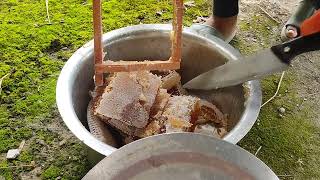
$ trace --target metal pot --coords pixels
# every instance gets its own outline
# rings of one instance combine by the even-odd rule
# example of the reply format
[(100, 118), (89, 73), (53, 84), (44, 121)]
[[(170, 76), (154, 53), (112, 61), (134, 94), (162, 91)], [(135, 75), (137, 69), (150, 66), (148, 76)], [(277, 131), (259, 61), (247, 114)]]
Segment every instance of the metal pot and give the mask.
[[(58, 108), (64, 122), (74, 135), (92, 149), (101, 154), (107, 156), (116, 150), (116, 148), (101, 142), (91, 135), (87, 128), (86, 109), (90, 99), (88, 91), (93, 89), (93, 41), (90, 41), (74, 53), (65, 65), (61, 72), (57, 85), (56, 94)], [(104, 49), (107, 53), (106, 58), (114, 60), (157, 60), (161, 59), (165, 60), (170, 57), (170, 37), (171, 25), (138, 25), (115, 30), (103, 35), (103, 39)], [(195, 91), (190, 93), (213, 102), (229, 117), (228, 127), (229, 133), (222, 139), (234, 144), (241, 140), (248, 132), (251, 128), (256, 120), (259, 113), (261, 101), (261, 91), (259, 81), (250, 81), (245, 86), (241, 85), (210, 91)], [(194, 33), (186, 28), (183, 33), (183, 55), (181, 69), (179, 70), (182, 77), (182, 82), (186, 82), (197, 75), (207, 71), (228, 61), (232, 61), (236, 60), (242, 55), (231, 46), (218, 38), (210, 35), (203, 36), (199, 34)]]
[(82, 180), (116, 180), (120, 179), (133, 180), (148, 180), (152, 179), (163, 180), (209, 180), (218, 179), (229, 180), (233, 179), (242, 180), (280, 180), (271, 169), (254, 155), (235, 145), (218, 139), (207, 136), (191, 133), (175, 133), (173, 134), (164, 134), (148, 137), (134, 142), (122, 147), (117, 151), (102, 160), (85, 175)]

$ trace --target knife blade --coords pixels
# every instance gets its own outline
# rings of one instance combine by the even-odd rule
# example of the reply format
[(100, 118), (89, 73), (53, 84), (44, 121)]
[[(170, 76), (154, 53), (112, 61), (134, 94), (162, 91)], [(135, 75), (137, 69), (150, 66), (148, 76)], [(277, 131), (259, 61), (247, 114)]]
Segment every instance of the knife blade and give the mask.
[(320, 50), (320, 32), (309, 35), (301, 37), (285, 43), (274, 46), (268, 49), (263, 50), (258, 52), (254, 55), (249, 56), (236, 61), (230, 61), (223, 65), (202, 74), (201, 74), (183, 85), (184, 88), (189, 89), (195, 89), (208, 90), (231, 86), (240, 84), (250, 80), (256, 79), (260, 79), (271, 74), (287, 70), (293, 58), (298, 55), (307, 52), (316, 50)]
[(269, 49), (261, 51), (255, 55), (235, 61), (230, 61), (223, 65), (209, 71), (198, 76), (185, 84), (183, 87), (189, 89), (201, 89), (205, 90), (216, 89), (229, 86), (237, 85), (250, 80), (262, 78), (265, 76), (278, 72), (286, 70), (289, 66), (288, 64), (283, 62)]

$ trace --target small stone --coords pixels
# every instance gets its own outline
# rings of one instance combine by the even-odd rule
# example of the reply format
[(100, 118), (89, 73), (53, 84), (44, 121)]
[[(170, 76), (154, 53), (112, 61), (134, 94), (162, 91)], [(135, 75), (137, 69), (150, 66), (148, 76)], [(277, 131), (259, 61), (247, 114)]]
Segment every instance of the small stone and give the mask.
[[(21, 175), (20, 178), (22, 180), (29, 180), (30, 178), (30, 176), (26, 175)], [(1, 177), (0, 179), (1, 180)]]
[(59, 176), (55, 179), (57, 180), (61, 180), (61, 177)]
[(282, 114), (284, 114), (286, 110), (284, 109), (286, 108), (281, 107), (280, 109), (279, 107), (279, 112)]
[(64, 139), (63, 140), (59, 142), (59, 146), (63, 146), (67, 141), (68, 140)]
[(6, 158), (9, 159), (13, 159), (17, 158), (20, 154), (20, 150), (18, 149), (10, 149), (7, 153), (7, 154)]
[(161, 11), (157, 11), (156, 14), (158, 16), (160, 16), (164, 13)]
[(37, 138), (36, 143), (44, 146), (46, 145), (46, 144), (44, 140), (38, 139)]
[(196, 6), (195, 3), (195, 1), (188, 1), (184, 3), (184, 6), (187, 7), (192, 7)]
[(68, 50), (68, 47), (64, 47), (60, 50), (64, 50), (64, 51)]
[(146, 18), (142, 15), (139, 15), (137, 18), (140, 20), (142, 20)]
[(35, 166), (36, 166), (36, 165), (35, 161), (31, 161), (30, 164), (30, 165)]

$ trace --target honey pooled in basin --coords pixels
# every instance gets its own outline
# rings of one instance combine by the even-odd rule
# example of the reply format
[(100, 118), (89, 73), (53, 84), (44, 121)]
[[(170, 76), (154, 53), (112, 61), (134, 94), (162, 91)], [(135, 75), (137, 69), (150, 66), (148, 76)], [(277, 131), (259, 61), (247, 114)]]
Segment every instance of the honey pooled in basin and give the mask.
[(180, 82), (181, 78), (179, 74), (175, 71), (171, 71), (163, 73), (153, 73), (146, 71), (140, 71), (136, 72), (121, 72), (112, 74), (106, 80), (108, 83), (103, 92), (94, 99), (95, 100), (93, 108), (94, 114), (98, 119), (112, 127), (121, 135), (124, 142), (128, 143), (140, 138), (163, 133), (180, 132), (194, 132), (209, 135), (216, 137), (221, 138), (227, 133), (227, 120), (224, 114), (212, 103), (194, 96), (188, 95), (186, 90), (183, 89)]

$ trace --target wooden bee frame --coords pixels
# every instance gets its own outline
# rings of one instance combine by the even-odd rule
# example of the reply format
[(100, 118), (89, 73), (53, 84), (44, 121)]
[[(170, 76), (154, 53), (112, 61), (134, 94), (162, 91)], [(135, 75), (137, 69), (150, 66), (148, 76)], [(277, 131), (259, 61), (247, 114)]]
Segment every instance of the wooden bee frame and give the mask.
[(147, 61), (149, 60), (142, 61), (138, 61), (134, 60), (130, 61), (111, 61), (103, 62), (104, 53), (103, 55), (102, 34), (102, 21), (101, 4), (101, 0), (93, 0), (93, 15), (94, 37), (94, 50), (95, 86), (102, 86), (104, 83), (104, 79), (103, 74), (109, 72), (124, 72), (144, 70), (175, 70), (180, 68), (181, 56), (182, 32), (183, 10), (183, 0), (173, 0), (174, 11), (173, 16), (173, 20), (172, 24), (173, 28), (170, 38), (172, 41), (171, 56), (169, 60), (163, 61), (165, 60)]

